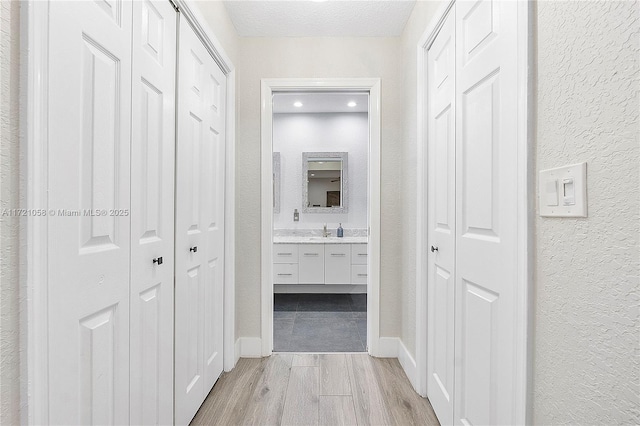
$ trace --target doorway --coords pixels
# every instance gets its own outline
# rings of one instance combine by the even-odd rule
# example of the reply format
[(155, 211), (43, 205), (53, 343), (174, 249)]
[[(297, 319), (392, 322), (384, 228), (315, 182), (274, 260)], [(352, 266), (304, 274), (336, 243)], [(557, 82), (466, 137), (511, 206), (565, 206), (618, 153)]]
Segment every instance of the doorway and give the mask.
[[(307, 79), (268, 79), (262, 81), (262, 328), (261, 344), (263, 357), (275, 351), (367, 351), (373, 355), (377, 354), (379, 327), (380, 190), (380, 84), (378, 79), (311, 80)], [(366, 107), (360, 116), (366, 134), (361, 151), (367, 158), (367, 167), (356, 166), (347, 149), (341, 149), (339, 144), (323, 150), (320, 145), (311, 146), (304, 152), (299, 146), (293, 154), (278, 144), (276, 136), (285, 134), (293, 128), (300, 132), (300, 120), (293, 117), (278, 117), (279, 100), (289, 109), (311, 105), (313, 99), (331, 99), (345, 103), (345, 108)], [(346, 324), (353, 344), (345, 346), (327, 345), (323, 348), (304, 338), (304, 326), (308, 328), (316, 339), (328, 334), (332, 324)], [(350, 171), (359, 170), (366, 182), (361, 190), (355, 191), (345, 181), (353, 177)], [(345, 225), (352, 219), (356, 203), (366, 207), (356, 226)], [(285, 180), (298, 190), (283, 196)], [(301, 321), (297, 337), (292, 330), (298, 315)], [(274, 347), (274, 337), (288, 336), (289, 341), (279, 340)], [(318, 317), (323, 317), (324, 328), (318, 328)], [(291, 172), (283, 173), (284, 167), (294, 165)], [(323, 126), (321, 119), (314, 124)], [(340, 227), (343, 237), (338, 237)]]
[(273, 349), (277, 352), (364, 352), (366, 348), (366, 329), (368, 201), (367, 185), (369, 140), (368, 93), (364, 92), (275, 92), (273, 96), (273, 174), (274, 178), (273, 261), (274, 312)]

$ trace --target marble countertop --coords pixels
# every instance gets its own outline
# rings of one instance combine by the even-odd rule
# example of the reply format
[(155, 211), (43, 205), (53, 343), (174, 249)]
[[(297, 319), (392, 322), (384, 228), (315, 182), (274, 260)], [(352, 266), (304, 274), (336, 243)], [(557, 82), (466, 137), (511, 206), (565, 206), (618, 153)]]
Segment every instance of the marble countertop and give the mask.
[(340, 238), (333, 236), (328, 237), (314, 236), (274, 236), (272, 241), (276, 244), (323, 244), (327, 243), (332, 244), (365, 244), (369, 241), (367, 237), (344, 237)]

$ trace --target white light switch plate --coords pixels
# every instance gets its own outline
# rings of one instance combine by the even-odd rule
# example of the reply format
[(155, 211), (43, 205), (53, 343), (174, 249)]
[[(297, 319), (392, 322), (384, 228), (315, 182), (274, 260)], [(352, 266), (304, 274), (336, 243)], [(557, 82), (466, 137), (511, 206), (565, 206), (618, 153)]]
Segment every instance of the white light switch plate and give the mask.
[(586, 162), (552, 169), (542, 170), (539, 173), (538, 197), (539, 203), (539, 212), (540, 216), (554, 217), (587, 217)]

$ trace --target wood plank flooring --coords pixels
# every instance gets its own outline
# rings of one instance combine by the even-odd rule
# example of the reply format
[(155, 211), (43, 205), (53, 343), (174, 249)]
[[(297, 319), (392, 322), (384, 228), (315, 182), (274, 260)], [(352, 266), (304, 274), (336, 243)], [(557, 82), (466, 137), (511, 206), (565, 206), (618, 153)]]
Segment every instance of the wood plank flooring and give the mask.
[(303, 354), (279, 353), (267, 358), (255, 359), (240, 359), (235, 369), (222, 375), (192, 421), (192, 425), (285, 425), (301, 426), (314, 425), (384, 425), (421, 426), (440, 425), (428, 400), (420, 397), (413, 389), (397, 359), (373, 358), (366, 354)]

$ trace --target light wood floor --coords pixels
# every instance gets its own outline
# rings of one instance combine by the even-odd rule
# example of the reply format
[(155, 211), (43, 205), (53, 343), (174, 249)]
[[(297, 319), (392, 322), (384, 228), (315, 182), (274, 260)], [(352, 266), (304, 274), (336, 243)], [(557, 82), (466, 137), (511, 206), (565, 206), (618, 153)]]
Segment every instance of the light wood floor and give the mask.
[(234, 370), (222, 375), (192, 421), (193, 425), (385, 425), (421, 426), (440, 425), (428, 400), (420, 397), (413, 389), (397, 359), (372, 358), (366, 354), (301, 354), (281, 353), (260, 359), (241, 359)]

